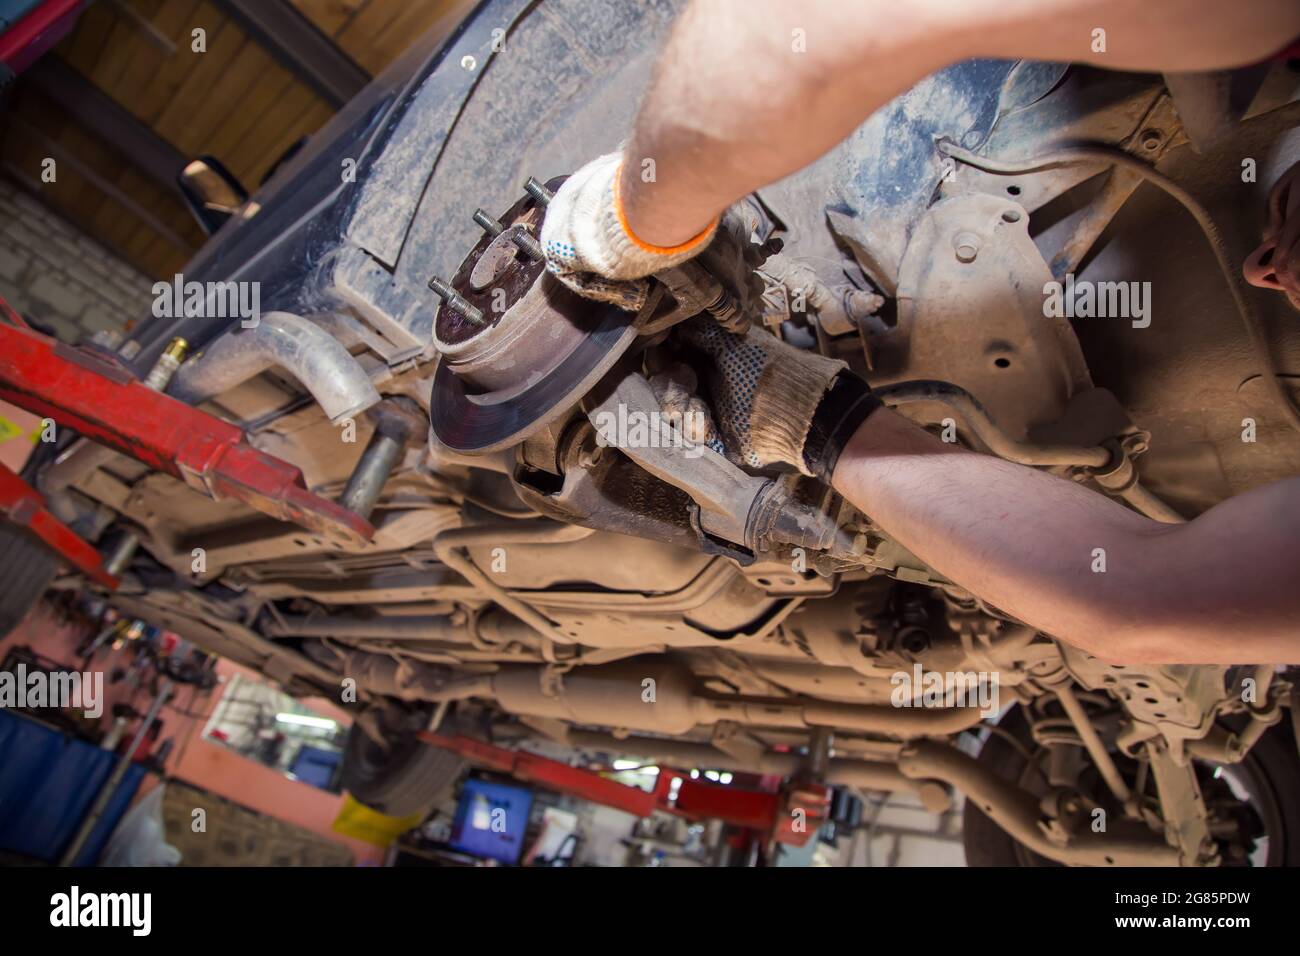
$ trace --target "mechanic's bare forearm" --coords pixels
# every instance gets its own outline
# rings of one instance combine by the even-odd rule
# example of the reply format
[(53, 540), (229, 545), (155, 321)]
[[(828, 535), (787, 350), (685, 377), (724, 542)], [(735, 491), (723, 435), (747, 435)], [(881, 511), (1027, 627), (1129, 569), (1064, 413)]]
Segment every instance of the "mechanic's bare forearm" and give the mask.
[[(732, 202), (809, 164), (835, 146), (874, 111), (930, 73), (962, 59), (979, 56), (1089, 62), (1102, 67), (1156, 71), (1217, 69), (1260, 60), (1300, 33), (1300, 6), (1292, 0), (1258, 0), (1244, 16), (1219, 0), (1001, 0), (741, 0), (695, 0), (681, 16), (663, 50), (626, 151), (620, 189), (629, 226), (643, 242), (670, 247), (695, 236)], [(1097, 29), (1105, 30), (1104, 49), (1098, 51)]]
[[(874, 4), (860, 0), (793, 2), (788, 0), (707, 0), (692, 3), (679, 18), (659, 59), (625, 154), (621, 191), (629, 225), (646, 242), (668, 247), (691, 238), (736, 199), (807, 165), (845, 138), (870, 112), (906, 89), (913, 82), (943, 65), (945, 54), (927, 40), (938, 32), (922, 4), (896, 4), (890, 15), (869, 26), (861, 19)], [(889, 68), (863, 70), (862, 64), (875, 50), (888, 51)], [(653, 161), (653, 178), (646, 172)]]
[(1300, 660), (1300, 481), (1291, 479), (1235, 497), (1182, 526), (1156, 523), (1089, 489), (1036, 470), (948, 445), (889, 410), (881, 410), (868, 420), (845, 449), (834, 476), (834, 486), (893, 537), (936, 570), (989, 603), (1035, 627), (1109, 661), (1171, 663), (1290, 663)]

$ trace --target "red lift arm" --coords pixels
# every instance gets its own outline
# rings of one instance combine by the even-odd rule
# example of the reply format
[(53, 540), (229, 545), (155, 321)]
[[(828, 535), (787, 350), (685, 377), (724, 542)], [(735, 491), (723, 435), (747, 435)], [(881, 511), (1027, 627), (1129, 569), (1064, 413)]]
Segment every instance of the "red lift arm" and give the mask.
[(126, 370), (91, 351), (70, 347), (27, 328), (0, 323), (0, 397), (177, 478), (213, 498), (235, 498), (270, 516), (299, 525), (338, 543), (361, 544), (373, 538), (374, 528), (365, 518), (307, 489), (300, 469), (245, 444), (241, 429), (142, 385)]

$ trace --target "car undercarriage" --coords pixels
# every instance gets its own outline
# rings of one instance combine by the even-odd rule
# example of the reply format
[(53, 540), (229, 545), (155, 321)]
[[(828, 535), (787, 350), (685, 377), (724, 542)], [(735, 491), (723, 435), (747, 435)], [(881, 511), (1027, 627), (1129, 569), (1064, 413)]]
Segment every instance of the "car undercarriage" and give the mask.
[[(517, 747), (541, 740), (584, 758), (627, 754), (668, 765), (767, 774), (872, 792), (907, 792), (936, 814), (962, 796), (969, 862), (1108, 866), (1294, 864), (1300, 859), (1294, 676), (1277, 666), (1195, 666), (1102, 659), (1031, 628), (936, 572), (817, 478), (740, 463), (715, 437), (708, 382), (685, 322), (736, 328), (737, 311), (720, 279), (693, 262), (659, 277), (636, 314), (577, 298), (549, 276), (534, 247), (549, 197), (571, 170), (616, 142), (672, 5), (612, 4), (578, 37), (564, 2), (525, 12), (492, 4), (452, 42), (437, 70), (403, 90), (404, 112), (377, 125), (337, 243), (291, 283), (263, 277), (260, 322), (200, 337), (167, 392), (239, 425), (254, 448), (301, 468), (309, 488), (370, 520), (374, 538), (349, 544), (268, 516), (83, 441), (45, 466), (35, 482), (71, 523), (105, 542), (128, 532), (140, 545), (111, 603), (305, 693), (357, 692), (349, 790), (380, 811), (409, 814), (460, 767), (405, 743), (432, 724)], [(1158, 77), (1047, 64), (977, 61), (946, 69), (904, 94), (821, 161), (740, 204), (762, 327), (791, 344), (849, 363), (892, 408), (949, 442), (1068, 478), (1160, 522), (1185, 522), (1232, 495), (1300, 472), (1295, 404), (1300, 331), (1284, 300), (1245, 290), (1237, 266), (1255, 240), (1268, 186), (1300, 156), (1300, 77), (1282, 65), (1235, 78), (1252, 92), (1227, 132), (1209, 140), (1187, 121), (1193, 103)], [(131, 344), (136, 365), (150, 367), (176, 330), (146, 322)], [(576, 63), (546, 100), (522, 80), (544, 63)], [(212, 279), (258, 278), (256, 264), (230, 269), (214, 254), (203, 265)], [(491, 30), (504, 29), (512, 56), (491, 58)], [(316, 161), (304, 154), (282, 174), (289, 181)], [(625, 44), (600, 43), (616, 25)]]

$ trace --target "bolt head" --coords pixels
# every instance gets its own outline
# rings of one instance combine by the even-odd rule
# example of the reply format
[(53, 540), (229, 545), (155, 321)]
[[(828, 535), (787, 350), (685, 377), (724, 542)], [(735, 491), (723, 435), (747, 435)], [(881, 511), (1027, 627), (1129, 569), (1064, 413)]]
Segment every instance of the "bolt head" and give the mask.
[(956, 234), (953, 239), (953, 245), (956, 257), (961, 263), (969, 263), (974, 261), (982, 244), (980, 237), (972, 232), (963, 231)]

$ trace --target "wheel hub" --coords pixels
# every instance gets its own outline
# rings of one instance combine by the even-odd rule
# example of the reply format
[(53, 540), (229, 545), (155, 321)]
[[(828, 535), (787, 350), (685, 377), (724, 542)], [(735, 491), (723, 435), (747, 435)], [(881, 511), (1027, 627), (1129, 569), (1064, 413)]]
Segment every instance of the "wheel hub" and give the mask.
[(509, 447), (558, 418), (602, 377), (637, 336), (634, 314), (578, 296), (547, 272), (538, 240), (551, 191), (564, 181), (561, 176), (543, 186), (530, 179), (526, 194), (496, 220), (479, 210), (473, 218), (484, 228), (484, 235), (462, 262), (450, 283), (431, 278), (430, 286), (444, 298), (434, 322), (434, 340), (442, 356), (434, 378), (430, 417), (435, 435), (446, 447), (465, 453), (485, 453)]

